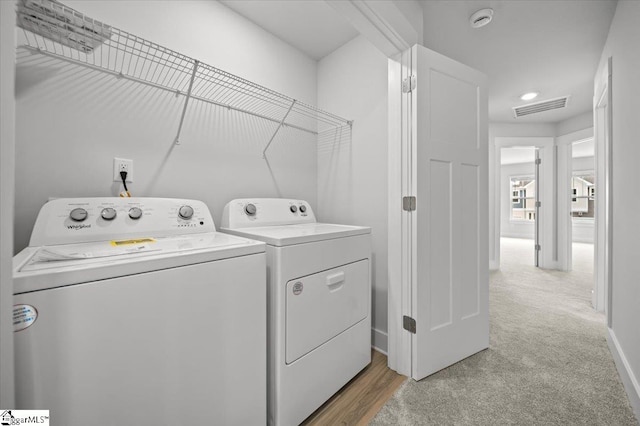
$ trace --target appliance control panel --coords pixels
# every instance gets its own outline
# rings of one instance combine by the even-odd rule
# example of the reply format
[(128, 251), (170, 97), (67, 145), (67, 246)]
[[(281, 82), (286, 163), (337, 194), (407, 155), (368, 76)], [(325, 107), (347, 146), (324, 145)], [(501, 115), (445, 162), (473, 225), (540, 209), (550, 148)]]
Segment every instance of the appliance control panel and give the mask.
[(235, 199), (230, 202), (224, 207), (221, 227), (231, 229), (254, 227), (286, 225), (309, 223), (315, 223), (316, 219), (309, 203), (303, 200), (275, 198), (254, 198), (250, 199)]
[(102, 198), (79, 198), (55, 199), (46, 203), (40, 211), (30, 241), (30, 246), (57, 245), (83, 242), (113, 240), (140, 237), (158, 237), (210, 232), (215, 232), (215, 227), (208, 208), (202, 201), (183, 199), (155, 198), (129, 198), (106, 197)]

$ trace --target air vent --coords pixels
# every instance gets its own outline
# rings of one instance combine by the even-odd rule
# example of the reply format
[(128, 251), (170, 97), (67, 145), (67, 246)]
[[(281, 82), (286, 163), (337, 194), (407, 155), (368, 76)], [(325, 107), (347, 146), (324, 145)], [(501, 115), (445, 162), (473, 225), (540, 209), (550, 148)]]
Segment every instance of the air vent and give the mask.
[(515, 118), (517, 118), (546, 111), (567, 107), (569, 96), (561, 97), (520, 106), (518, 107), (513, 107), (514, 114)]

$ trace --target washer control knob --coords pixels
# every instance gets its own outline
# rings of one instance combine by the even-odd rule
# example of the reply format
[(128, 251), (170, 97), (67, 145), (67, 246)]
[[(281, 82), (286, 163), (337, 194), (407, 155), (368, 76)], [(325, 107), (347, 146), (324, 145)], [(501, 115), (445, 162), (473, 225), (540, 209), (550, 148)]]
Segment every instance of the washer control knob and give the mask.
[(105, 220), (110, 221), (114, 219), (116, 217), (117, 213), (115, 209), (109, 207), (107, 208), (102, 209), (101, 213), (101, 217)]
[(185, 205), (180, 207), (178, 213), (180, 218), (185, 219), (189, 219), (193, 216), (194, 212), (193, 208), (189, 205)]
[(254, 204), (250, 203), (246, 205), (244, 209), (245, 213), (249, 216), (253, 216), (256, 214), (257, 210), (256, 206)]
[(296, 213), (298, 210), (297, 206), (293, 205), (290, 206), (290, 210), (292, 213)]
[(88, 215), (87, 211), (83, 208), (76, 208), (71, 211), (69, 216), (73, 221), (80, 222), (84, 221), (86, 219)]
[(133, 207), (129, 210), (128, 214), (131, 219), (135, 220), (140, 219), (143, 213), (141, 209), (137, 207)]
[(300, 204), (299, 209), (301, 213), (305, 213), (307, 209), (305, 205), (301, 205)]

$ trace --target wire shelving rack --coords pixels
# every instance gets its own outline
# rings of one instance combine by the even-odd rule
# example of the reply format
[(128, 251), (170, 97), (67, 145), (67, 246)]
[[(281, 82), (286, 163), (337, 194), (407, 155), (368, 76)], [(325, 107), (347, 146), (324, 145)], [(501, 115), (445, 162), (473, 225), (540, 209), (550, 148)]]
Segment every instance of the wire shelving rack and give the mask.
[(263, 150), (263, 156), (282, 126), (286, 126), (317, 135), (340, 127), (353, 125), (351, 121), (296, 100), (290, 97), (192, 58), (160, 45), (91, 18), (55, 0), (19, 0), (17, 11), (17, 24), (23, 29), (26, 41), (23, 47), (33, 52), (53, 57), (177, 94), (186, 96), (175, 143), (180, 143), (180, 136), (189, 100), (193, 99), (259, 117), (277, 124), (277, 128)]

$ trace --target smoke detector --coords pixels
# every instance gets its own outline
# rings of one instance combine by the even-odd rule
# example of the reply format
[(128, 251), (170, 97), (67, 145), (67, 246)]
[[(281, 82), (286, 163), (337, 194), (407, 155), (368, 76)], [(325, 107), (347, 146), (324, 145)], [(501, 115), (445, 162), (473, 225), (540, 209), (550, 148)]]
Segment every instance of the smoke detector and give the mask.
[(470, 17), (469, 21), (472, 28), (479, 28), (484, 26), (490, 23), (493, 17), (493, 9), (489, 8), (485, 8), (477, 11)]

